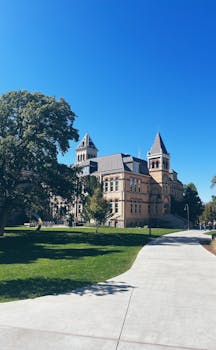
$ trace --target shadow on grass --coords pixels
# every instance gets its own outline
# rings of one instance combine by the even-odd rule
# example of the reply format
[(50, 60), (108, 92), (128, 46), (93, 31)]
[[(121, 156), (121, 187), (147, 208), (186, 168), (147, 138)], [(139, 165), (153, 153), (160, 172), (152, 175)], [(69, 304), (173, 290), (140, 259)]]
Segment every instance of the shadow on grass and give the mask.
[(34, 278), (28, 279), (20, 279), (9, 281), (0, 282), (0, 297), (3, 301), (7, 301), (10, 299), (14, 299), (19, 300), (29, 298), (33, 298), (41, 296), (49, 295), (64, 294), (77, 294), (81, 296), (88, 294), (93, 294), (99, 296), (104, 296), (109, 294), (113, 294), (126, 292), (135, 287), (133, 287), (123, 282), (117, 282), (109, 281), (97, 284), (92, 284), (96, 281), (79, 281), (67, 279), (56, 279)]
[(76, 281), (68, 279), (57, 279), (35, 278), (30, 278), (28, 279), (19, 279), (7, 281), (0, 282), (0, 299), (21, 299), (32, 298), (45, 295), (52, 294), (56, 294), (68, 292), (76, 288), (82, 287), (94, 282), (92, 281)]
[(149, 236), (145, 234), (129, 233), (96, 233), (85, 231), (87, 232), (73, 231), (67, 230), (61, 231), (41, 231), (37, 232), (33, 231), (17, 230), (10, 230), (9, 232), (14, 234), (18, 237), (29, 237), (32, 241), (40, 243), (55, 244), (66, 244), (73, 243), (78, 244), (83, 243), (87, 244), (109, 246), (109, 245), (116, 246), (135, 246), (145, 244)]
[[(0, 264), (27, 263), (31, 263), (40, 258), (57, 259), (79, 259), (88, 256), (96, 256), (121, 252), (117, 249), (110, 249), (110, 247), (133, 246), (143, 246), (149, 238), (141, 234), (105, 234), (85, 233), (66, 231), (55, 231), (51, 232), (43, 231), (37, 233), (33, 231), (10, 230), (8, 235), (6, 235), (0, 239)], [(75, 244), (74, 248), (68, 247), (62, 247), (67, 244)], [(86, 244), (86, 247), (79, 247), (79, 244)]]
[(109, 250), (94, 248), (90, 248), (80, 249), (82, 248), (70, 249), (71, 248), (65, 249), (49, 248), (45, 246), (28, 245), (24, 245), (18, 249), (13, 247), (8, 247), (7, 249), (3, 250), (1, 246), (0, 251), (0, 264), (8, 264), (31, 263), (35, 261), (40, 258), (46, 259), (59, 260), (67, 260), (78, 259), (86, 257), (95, 256), (105, 255), (120, 252), (120, 250)]

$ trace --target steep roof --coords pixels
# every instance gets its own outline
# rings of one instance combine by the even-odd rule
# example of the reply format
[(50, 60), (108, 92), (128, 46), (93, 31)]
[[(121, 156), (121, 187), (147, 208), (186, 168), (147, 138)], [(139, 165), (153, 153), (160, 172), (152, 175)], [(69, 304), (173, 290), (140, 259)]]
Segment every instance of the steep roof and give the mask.
[[(86, 160), (86, 161), (82, 162), (81, 166), (85, 167), (90, 165), (93, 161), (96, 165), (95, 170), (92, 172), (98, 172), (102, 174), (109, 174), (127, 171), (134, 172), (137, 172), (141, 174), (149, 175), (147, 167), (147, 162), (144, 160), (133, 157), (127, 154), (117, 153), (119, 154), (108, 155), (110, 156), (104, 156)], [(135, 170), (133, 165), (135, 162), (140, 164), (136, 171)]]
[(85, 135), (78, 146), (76, 150), (80, 149), (87, 148), (87, 147), (92, 148), (98, 151), (90, 136), (88, 135), (90, 134), (85, 134)]
[(122, 159), (122, 154), (114, 154), (114, 155), (99, 157), (96, 160), (98, 164), (98, 171), (103, 173), (106, 172), (116, 172), (123, 171), (124, 169), (124, 167)]
[(155, 138), (154, 143), (149, 153), (150, 154), (158, 154), (162, 153), (164, 154), (168, 154), (167, 150), (165, 146), (161, 136), (158, 132)]

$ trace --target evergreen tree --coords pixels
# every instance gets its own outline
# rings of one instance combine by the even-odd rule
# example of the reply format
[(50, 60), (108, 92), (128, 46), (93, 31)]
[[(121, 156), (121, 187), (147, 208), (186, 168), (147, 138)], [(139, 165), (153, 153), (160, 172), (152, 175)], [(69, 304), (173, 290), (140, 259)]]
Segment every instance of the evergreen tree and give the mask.
[[(189, 218), (191, 222), (195, 223), (197, 222), (199, 217), (203, 211), (204, 208), (201, 200), (198, 194), (198, 192), (195, 185), (193, 183), (189, 183), (189, 184), (184, 186), (184, 204), (189, 206)], [(185, 212), (185, 218), (187, 214)]]

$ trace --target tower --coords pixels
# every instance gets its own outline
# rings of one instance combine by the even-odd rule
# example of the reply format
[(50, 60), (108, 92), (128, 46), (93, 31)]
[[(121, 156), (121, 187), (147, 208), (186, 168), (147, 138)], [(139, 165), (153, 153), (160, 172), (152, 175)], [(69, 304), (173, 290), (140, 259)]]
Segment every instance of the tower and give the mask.
[(151, 187), (150, 202), (157, 202), (158, 205), (156, 209), (160, 212), (154, 214), (162, 214), (160, 215), (166, 214), (170, 212), (170, 180), (169, 176), (170, 168), (170, 156), (165, 146), (160, 133), (157, 133), (152, 147), (150, 151), (147, 156), (148, 162), (149, 173), (152, 179), (151, 183)]
[(97, 154), (98, 150), (94, 144), (92, 140), (88, 134), (85, 134), (85, 135), (76, 149), (76, 164), (79, 164), (89, 159), (97, 157)]

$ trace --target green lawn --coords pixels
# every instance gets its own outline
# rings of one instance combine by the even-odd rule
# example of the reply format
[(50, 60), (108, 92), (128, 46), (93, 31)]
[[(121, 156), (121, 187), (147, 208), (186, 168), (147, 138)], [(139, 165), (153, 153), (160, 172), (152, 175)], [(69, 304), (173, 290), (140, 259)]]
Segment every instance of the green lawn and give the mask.
[[(13, 228), (7, 228), (6, 233), (0, 240), (0, 302), (36, 297), (49, 294), (66, 293), (73, 289), (97, 282), (102, 281), (115, 276), (129, 269), (141, 248), (148, 240), (148, 230), (139, 228), (123, 229), (100, 228), (97, 235), (94, 228), (54, 229), (44, 229), (37, 233), (33, 229), (21, 227)], [(152, 229), (152, 236), (157, 236), (176, 231), (166, 229)]]

